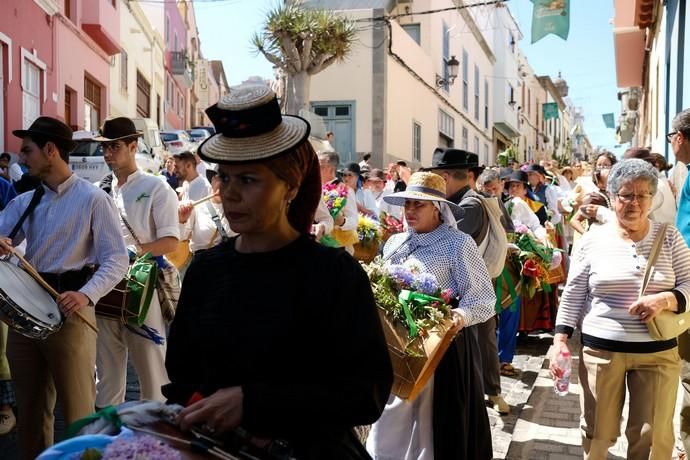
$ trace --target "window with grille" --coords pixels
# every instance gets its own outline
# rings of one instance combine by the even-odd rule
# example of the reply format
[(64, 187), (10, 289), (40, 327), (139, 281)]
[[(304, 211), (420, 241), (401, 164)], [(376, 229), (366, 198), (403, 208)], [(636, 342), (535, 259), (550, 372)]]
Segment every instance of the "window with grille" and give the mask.
[[(480, 142), (478, 137), (476, 135), (474, 138), (474, 148), (473, 153), (476, 153), (478, 157), (479, 156), (480, 150)], [(484, 164), (486, 164), (485, 162)]]
[(419, 22), (414, 24), (405, 24), (401, 26), (407, 33), (418, 45), (421, 44), (421, 35), (420, 26)]
[(480, 115), (480, 82), (479, 69), (476, 64), (474, 67), (474, 116), (477, 121), (479, 121)]
[(41, 78), (41, 72), (40, 68), (25, 58), (23, 64), (22, 80), (23, 114), (23, 128), (26, 129), (40, 116)]
[(439, 132), (450, 139), (454, 139), (454, 120), (452, 116), (440, 109), (439, 108), (438, 124), (438, 128)]
[(72, 112), (73, 114), (72, 107), (72, 91), (67, 87), (65, 87), (64, 96), (64, 105), (65, 113), (64, 115), (66, 123), (70, 126), (72, 126)]
[(120, 61), (121, 71), (120, 80), (121, 78), (120, 85), (122, 90), (126, 91), (128, 88), (128, 57), (126, 51), (123, 49), (120, 54), (121, 59)]
[(146, 118), (150, 117), (150, 108), (151, 90), (151, 86), (141, 73), (137, 70), (137, 112), (138, 116)]
[(101, 87), (93, 80), (88, 77), (84, 77), (84, 106), (85, 110), (84, 115), (84, 130), (93, 131), (97, 130), (100, 125), (101, 103)]
[(421, 125), (415, 121), (413, 124), (413, 160), (418, 161), (416, 162), (421, 162)]
[(489, 85), (488, 80), (485, 79), (484, 86), (484, 95), (485, 93), (484, 102), (484, 125), (485, 129), (488, 129), (489, 125)]
[(468, 111), (469, 83), (469, 59), (467, 51), (463, 49), (462, 57), (462, 75), (463, 79), (462, 98), (462, 104), (464, 109)]
[(467, 150), (468, 150), (468, 129), (465, 127), (463, 127), (462, 130), (462, 149)]

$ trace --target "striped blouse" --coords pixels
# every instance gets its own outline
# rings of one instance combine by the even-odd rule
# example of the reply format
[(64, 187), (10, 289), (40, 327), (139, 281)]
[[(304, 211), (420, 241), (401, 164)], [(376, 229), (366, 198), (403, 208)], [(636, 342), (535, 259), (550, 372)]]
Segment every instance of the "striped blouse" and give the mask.
[[(574, 249), (567, 283), (561, 301), (556, 321), (556, 331), (571, 334), (574, 328), (579, 325), (582, 332), (583, 344), (596, 348), (624, 352), (652, 352), (670, 348), (676, 345), (676, 340), (664, 341), (652, 341), (646, 325), (638, 316), (629, 314), (628, 307), (637, 300), (648, 256), (661, 224), (650, 221), (650, 229), (645, 237), (637, 243), (623, 240), (619, 235), (616, 226), (613, 222), (592, 229), (581, 238)], [(653, 274), (646, 291), (646, 295), (673, 290), (678, 300), (681, 311), (690, 299), (690, 250), (676, 228), (669, 225)]]

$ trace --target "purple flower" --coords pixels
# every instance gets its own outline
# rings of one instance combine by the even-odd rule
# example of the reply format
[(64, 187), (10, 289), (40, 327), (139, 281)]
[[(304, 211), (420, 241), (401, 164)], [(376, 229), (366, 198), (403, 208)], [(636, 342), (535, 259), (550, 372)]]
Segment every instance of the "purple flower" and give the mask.
[(415, 277), (411, 271), (406, 267), (402, 265), (393, 264), (386, 267), (386, 270), (391, 278), (403, 286), (408, 287), (412, 285), (415, 279)]
[(437, 293), (439, 288), (437, 281), (434, 275), (429, 273), (421, 273), (416, 275), (413, 282), (412, 281), (411, 287), (415, 290), (428, 295), (433, 295)]

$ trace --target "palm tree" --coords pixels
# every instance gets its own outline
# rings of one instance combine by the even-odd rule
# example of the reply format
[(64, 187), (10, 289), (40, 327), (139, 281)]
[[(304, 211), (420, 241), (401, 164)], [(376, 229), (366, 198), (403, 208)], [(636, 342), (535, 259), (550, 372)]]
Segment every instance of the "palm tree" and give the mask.
[(354, 22), (331, 11), (305, 8), (300, 1), (283, 0), (283, 4), (268, 12), (263, 29), (252, 37), (252, 44), (269, 62), (282, 69), (288, 77), (285, 93), (287, 113), (299, 114), (301, 110), (308, 110), (311, 77), (336, 62), (343, 60), (351, 50), (356, 34)]

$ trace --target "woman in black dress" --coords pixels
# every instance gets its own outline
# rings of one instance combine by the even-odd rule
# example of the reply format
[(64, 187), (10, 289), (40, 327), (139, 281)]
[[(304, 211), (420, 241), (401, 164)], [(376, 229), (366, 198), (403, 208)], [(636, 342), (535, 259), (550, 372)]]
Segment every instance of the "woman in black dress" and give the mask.
[(240, 235), (196, 257), (186, 273), (177, 314), (170, 331), (166, 364), (171, 383), (163, 389), (169, 400), (186, 406), (178, 418), (181, 427), (204, 426), (216, 435), (242, 428), (261, 446), (279, 439), (288, 444), (297, 459), (355, 459), (369, 458), (353, 433), (353, 426), (371, 424), (380, 416), (392, 384), (392, 369), (368, 280), (362, 268), (344, 251), (320, 246), (308, 236), (321, 192), (319, 165), (308, 139), (309, 124), (301, 118), (281, 115), (275, 95), (265, 86), (238, 86), (207, 112), (220, 133), (208, 139), (198, 150), (204, 160), (218, 163), (224, 212), (233, 231)]

